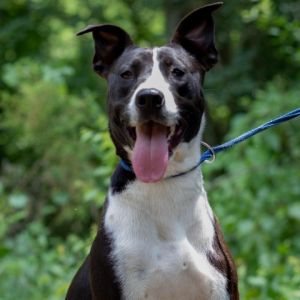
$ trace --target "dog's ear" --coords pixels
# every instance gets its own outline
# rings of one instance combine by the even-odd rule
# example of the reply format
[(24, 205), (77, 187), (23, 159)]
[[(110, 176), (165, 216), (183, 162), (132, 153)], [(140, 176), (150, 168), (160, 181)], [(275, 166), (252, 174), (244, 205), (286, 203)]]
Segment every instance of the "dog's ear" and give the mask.
[(134, 44), (129, 36), (124, 30), (117, 26), (106, 24), (102, 25), (90, 25), (81, 31), (76, 34), (80, 35), (91, 32), (93, 33), (94, 42), (95, 46), (95, 52), (93, 60), (93, 68), (96, 73), (103, 77), (107, 77), (110, 68), (116, 59), (122, 54), (125, 49)]
[(212, 12), (219, 8), (224, 3), (219, 2), (214, 4), (208, 5), (195, 10), (184, 18), (179, 24), (171, 40), (172, 43), (179, 44), (186, 50), (194, 56), (198, 60), (205, 71), (207, 71), (211, 68), (217, 63), (218, 59), (218, 52), (215, 46), (214, 35), (214, 24), (212, 16)]

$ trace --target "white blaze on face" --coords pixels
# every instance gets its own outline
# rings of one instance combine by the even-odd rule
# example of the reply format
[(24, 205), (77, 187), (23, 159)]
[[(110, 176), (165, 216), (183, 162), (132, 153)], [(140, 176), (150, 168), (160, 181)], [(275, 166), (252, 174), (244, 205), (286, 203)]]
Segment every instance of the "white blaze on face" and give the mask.
[(177, 105), (176, 105), (174, 97), (170, 90), (170, 86), (164, 77), (159, 67), (159, 61), (158, 56), (159, 48), (153, 48), (153, 65), (151, 73), (147, 79), (139, 85), (133, 95), (129, 104), (129, 109), (132, 120), (135, 124), (137, 117), (137, 113), (135, 105), (135, 101), (137, 93), (141, 90), (146, 89), (152, 89), (150, 88), (156, 89), (163, 93), (165, 100), (165, 111), (167, 115), (173, 119), (176, 114), (177, 116), (178, 110)]

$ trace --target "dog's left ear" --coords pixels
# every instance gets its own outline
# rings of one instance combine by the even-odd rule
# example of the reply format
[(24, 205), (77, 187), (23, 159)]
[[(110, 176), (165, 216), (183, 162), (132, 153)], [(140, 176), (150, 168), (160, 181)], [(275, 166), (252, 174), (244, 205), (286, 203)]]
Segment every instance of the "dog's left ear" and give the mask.
[(170, 42), (180, 45), (195, 57), (196, 57), (205, 71), (207, 71), (211, 68), (217, 63), (218, 59), (218, 52), (215, 46), (214, 35), (214, 24), (212, 16), (212, 12), (219, 8), (224, 3), (219, 2), (214, 4), (213, 4), (202, 7), (194, 11), (183, 19), (178, 26)]
[(76, 34), (81, 35), (87, 33), (92, 32), (94, 40), (95, 46), (95, 52), (93, 60), (93, 70), (101, 76), (106, 78), (108, 74), (111, 67), (117, 58), (123, 53), (125, 49), (133, 44), (132, 40), (127, 33), (121, 28), (117, 26), (109, 24), (102, 25), (90, 25), (81, 31)]

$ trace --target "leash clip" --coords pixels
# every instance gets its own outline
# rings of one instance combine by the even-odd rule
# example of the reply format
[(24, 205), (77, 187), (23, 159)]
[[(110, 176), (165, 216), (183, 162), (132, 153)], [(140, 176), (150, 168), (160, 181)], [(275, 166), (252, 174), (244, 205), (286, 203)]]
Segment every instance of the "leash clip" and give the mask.
[(211, 154), (211, 158), (212, 157), (210, 160), (205, 160), (204, 162), (209, 164), (213, 163), (216, 159), (216, 154), (212, 146), (211, 146), (207, 143), (203, 141), (199, 142), (201, 143), (201, 145), (205, 146)]

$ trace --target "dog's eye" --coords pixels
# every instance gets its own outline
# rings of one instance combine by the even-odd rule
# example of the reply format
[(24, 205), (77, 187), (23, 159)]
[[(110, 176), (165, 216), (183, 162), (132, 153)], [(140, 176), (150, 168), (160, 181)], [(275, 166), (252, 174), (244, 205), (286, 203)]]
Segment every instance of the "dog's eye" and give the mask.
[(119, 75), (124, 79), (132, 79), (133, 77), (133, 72), (132, 72), (128, 70), (123, 72)]
[(185, 74), (186, 73), (182, 70), (177, 68), (174, 68), (172, 71), (172, 75), (176, 78), (182, 78)]

